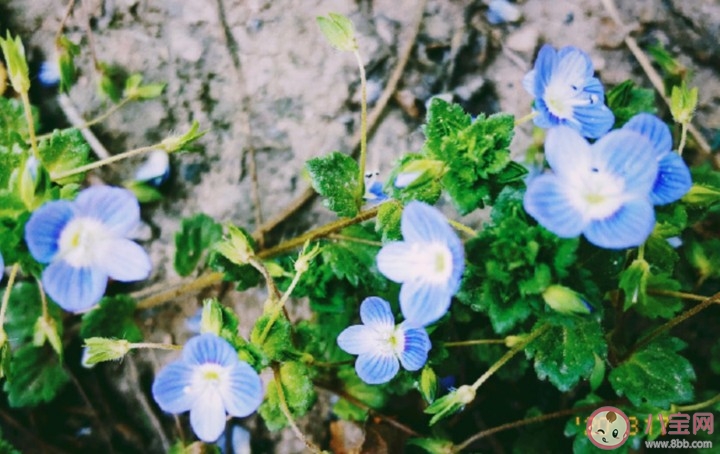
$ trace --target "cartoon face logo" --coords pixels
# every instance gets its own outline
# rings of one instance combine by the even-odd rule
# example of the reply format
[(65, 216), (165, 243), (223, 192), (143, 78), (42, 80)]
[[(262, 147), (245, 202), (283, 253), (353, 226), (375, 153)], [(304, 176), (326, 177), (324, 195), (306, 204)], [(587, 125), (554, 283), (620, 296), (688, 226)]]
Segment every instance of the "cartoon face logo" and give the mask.
[(623, 445), (627, 440), (630, 426), (628, 417), (618, 408), (609, 406), (605, 406), (594, 411), (590, 417), (587, 424), (586, 433), (591, 442), (600, 449), (609, 450), (615, 449)]

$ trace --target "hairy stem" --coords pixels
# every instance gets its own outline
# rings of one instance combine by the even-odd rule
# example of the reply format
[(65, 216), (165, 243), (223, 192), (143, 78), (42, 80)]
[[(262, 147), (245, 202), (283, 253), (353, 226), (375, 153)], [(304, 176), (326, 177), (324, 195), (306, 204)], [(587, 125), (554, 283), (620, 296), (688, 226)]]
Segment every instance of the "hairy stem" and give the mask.
[(159, 143), (154, 145), (142, 147), (127, 151), (77, 168), (62, 172), (51, 174), (51, 178), (54, 180), (58, 180), (101, 167), (108, 164), (124, 159), (139, 155), (162, 147)]
[(315, 453), (319, 453), (323, 452), (318, 447), (304, 435), (297, 425), (291, 413), (287, 403), (282, 384), (280, 368), (276, 365), (272, 366), (274, 378), (280, 403), (281, 410), (287, 419), (293, 431), (298, 438), (303, 441), (306, 447)]
[(171, 350), (182, 350), (183, 347), (179, 345), (159, 343), (150, 343), (143, 342), (139, 343), (129, 343), (129, 349), (150, 349)]
[(688, 128), (688, 123), (682, 123), (681, 126), (681, 137), (677, 152), (681, 157), (686, 144)]
[(33, 154), (38, 163), (42, 163), (40, 156), (37, 143), (37, 139), (35, 135), (35, 126), (28, 94), (29, 93), (25, 92), (20, 94), (22, 99), (26, 120), (28, 127), (28, 131), (30, 139), (31, 149), (32, 147)]
[(516, 120), (515, 120), (514, 126), (519, 126), (535, 118), (539, 113), (538, 111), (533, 111), (528, 114)]
[(673, 291), (669, 290), (648, 288), (646, 292), (648, 294), (660, 296), (664, 296), (675, 297), (688, 300), (701, 301), (701, 302), (706, 300), (709, 298), (706, 296), (689, 293)]
[[(282, 312), (287, 301), (297, 285), (304, 271), (302, 270), (297, 270), (289, 287), (272, 309), (271, 315), (259, 338), (259, 344), (262, 345), (265, 341), (273, 325)], [(268, 273), (268, 279), (272, 280)]]
[(459, 347), (479, 345), (496, 344), (504, 344), (506, 343), (505, 339), (474, 339), (476, 340), (458, 341), (445, 342), (442, 344), (446, 347)]
[(462, 232), (473, 238), (477, 236), (477, 232), (471, 228), (457, 221), (450, 219), (448, 219), (449, 224), (457, 230)]
[[(119, 110), (132, 100), (129, 98), (123, 98), (119, 103), (115, 104), (105, 112), (102, 114), (77, 126), (73, 125), (73, 128), (80, 129), (85, 129), (90, 127), (103, 121)], [(51, 132), (38, 136), (38, 140), (42, 140), (51, 137), (53, 133)]]
[(363, 206), (363, 197), (365, 192), (364, 185), (364, 179), (367, 154), (367, 86), (365, 70), (359, 51), (356, 49), (353, 53), (356, 59), (360, 73), (361, 85), (361, 119), (360, 142), (359, 172), (358, 179), (358, 192), (356, 202), (359, 209)]
[(718, 394), (713, 397), (705, 401), (694, 404), (682, 406), (673, 405), (671, 409), (671, 413), (682, 412), (692, 412), (706, 408), (714, 405), (720, 402), (720, 394)]
[(2, 304), (0, 307), (0, 333), (4, 324), (6, 311), (7, 309), (12, 289), (17, 273), (19, 269), (19, 264), (15, 263), (11, 269), (4, 295), (3, 294)]

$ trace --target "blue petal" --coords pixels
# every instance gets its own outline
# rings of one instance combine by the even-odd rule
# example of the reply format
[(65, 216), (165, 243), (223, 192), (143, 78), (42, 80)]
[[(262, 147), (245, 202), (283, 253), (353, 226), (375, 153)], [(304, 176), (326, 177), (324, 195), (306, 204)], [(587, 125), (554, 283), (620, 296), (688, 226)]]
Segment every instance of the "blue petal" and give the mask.
[(600, 247), (610, 249), (621, 249), (638, 246), (644, 243), (654, 228), (655, 220), (653, 207), (649, 200), (637, 199), (627, 203), (611, 216), (605, 219), (591, 222), (584, 233), (588, 241)]
[(140, 220), (140, 210), (138, 202), (133, 193), (125, 189), (106, 186), (92, 186), (82, 191), (74, 202), (79, 214), (100, 220), (114, 233), (119, 236), (127, 236), (136, 228)]
[(61, 234), (67, 223), (75, 217), (75, 213), (71, 202), (65, 201), (54, 201), (45, 204), (35, 211), (30, 218), (25, 227), (25, 239), (31, 253), (36, 260), (41, 263), (49, 263), (54, 258), (58, 251), (58, 242)]
[(169, 154), (163, 150), (153, 150), (148, 156), (146, 160), (137, 170), (135, 174), (135, 180), (141, 182), (150, 182), (151, 185), (158, 186), (169, 177)]
[(1, 281), (4, 271), (4, 266), (5, 266), (3, 257), (1, 253), (0, 254), (0, 279)]
[(416, 371), (423, 367), (426, 362), (431, 345), (428, 334), (424, 329), (421, 328), (417, 329), (407, 329), (405, 332), (405, 340), (404, 349), (399, 358), (403, 368), (410, 371)]
[(177, 361), (168, 365), (157, 374), (152, 386), (152, 391), (153, 397), (162, 410), (170, 413), (177, 414), (190, 410), (197, 395), (188, 391), (192, 389), (191, 385), (194, 369), (183, 361)]
[(522, 84), (526, 91), (533, 96), (537, 96), (535, 92), (534, 93), (535, 83), (536, 71), (533, 69), (524, 76), (522, 80)]
[(537, 97), (542, 97), (549, 82), (553, 76), (557, 68), (558, 62), (558, 57), (555, 49), (551, 46), (546, 44), (542, 46), (535, 61), (534, 70), (536, 71), (534, 92)]
[(379, 384), (388, 382), (396, 375), (399, 370), (399, 361), (392, 353), (386, 354), (378, 352), (371, 353), (360, 355), (357, 360), (355, 366), (356, 371), (361, 380), (368, 384)]
[(565, 238), (578, 237), (587, 225), (581, 212), (572, 205), (567, 195), (568, 189), (564, 187), (563, 182), (557, 175), (546, 174), (535, 178), (530, 184), (524, 197), (524, 209), (544, 227), (560, 237)]
[(357, 355), (369, 353), (376, 347), (370, 340), (373, 334), (371, 329), (363, 325), (352, 325), (345, 329), (338, 335), (337, 342), (339, 347), (346, 352), (353, 355)]
[(548, 163), (555, 173), (561, 176), (569, 176), (576, 175), (579, 170), (584, 169), (589, 169), (593, 167), (592, 153), (591, 148), (587, 141), (574, 129), (568, 126), (559, 126), (548, 131), (545, 143), (545, 156)]
[(560, 49), (557, 54), (558, 62), (556, 72), (559, 76), (567, 80), (572, 80), (585, 79), (591, 77), (593, 73), (593, 66), (591, 60), (587, 54), (576, 47), (571, 46), (567, 46)]
[(122, 238), (118, 238), (105, 241), (98, 245), (97, 264), (110, 278), (123, 282), (128, 282), (146, 279), (149, 275), (152, 269), (152, 264), (148, 255), (144, 249), (133, 241)]
[(658, 158), (672, 149), (672, 139), (670, 131), (667, 125), (654, 115), (645, 113), (641, 113), (631, 118), (622, 128), (624, 130), (629, 130), (637, 132), (646, 137), (653, 145), (655, 154)]
[(363, 324), (370, 327), (387, 328), (391, 328), (395, 326), (395, 320), (388, 302), (378, 297), (367, 297), (362, 303), (360, 307), (360, 316)]
[(438, 210), (425, 203), (417, 201), (411, 201), (403, 210), (401, 222), (401, 230), (403, 235), (403, 239), (407, 242), (436, 242), (446, 243), (457, 236), (450, 226), (442, 213)]
[(573, 110), (573, 116), (580, 126), (580, 132), (584, 137), (593, 138), (597, 138), (601, 137), (611, 129), (615, 121), (615, 118), (611, 110), (603, 104), (590, 104), (583, 106), (576, 106)]
[(228, 386), (222, 386), (221, 391), (224, 407), (230, 415), (237, 417), (244, 417), (254, 413), (263, 401), (263, 390), (262, 383), (257, 373), (253, 368), (243, 361), (239, 361), (230, 371), (228, 378)]
[(417, 273), (414, 270), (415, 260), (416, 254), (414, 253), (412, 243), (404, 242), (395, 242), (387, 244), (380, 250), (376, 258), (377, 265), (379, 272), (392, 281), (400, 283), (404, 282), (415, 277)]
[(679, 199), (689, 191), (692, 185), (692, 180), (690, 172), (687, 166), (681, 157), (673, 152), (666, 152), (658, 162), (659, 168), (657, 178), (654, 184), (651, 196), (651, 201), (656, 205), (662, 205), (673, 202)]
[(200, 440), (209, 443), (215, 442), (220, 436), (224, 430), (226, 423), (226, 414), (220, 393), (213, 389), (211, 389), (198, 397), (190, 411), (190, 422), (194, 432)]
[(38, 79), (43, 86), (49, 87), (53, 87), (60, 82), (60, 74), (59, 67), (57, 62), (52, 61), (44, 61), (41, 65), (38, 75)]
[(592, 145), (598, 159), (597, 164), (613, 175), (621, 177), (625, 180), (625, 193), (634, 194), (644, 198), (650, 193), (657, 177), (658, 167), (657, 160), (653, 154), (653, 146), (645, 137), (635, 132), (622, 129), (610, 132)]
[(57, 260), (49, 265), (42, 274), (42, 284), (47, 294), (62, 308), (71, 312), (78, 312), (89, 308), (98, 303), (105, 291), (107, 283), (107, 275), (97, 269), (86, 267), (73, 267), (61, 260)]
[(202, 335), (194, 337), (187, 342), (183, 349), (183, 360), (192, 365), (199, 365), (208, 363), (212, 363), (227, 367), (236, 365), (239, 361), (236, 351), (227, 341), (220, 337), (213, 334), (202, 334)]
[(408, 325), (412, 327), (421, 327), (426, 326), (436, 321), (446, 314), (451, 303), (452, 293), (445, 285), (435, 285), (422, 281), (413, 280), (403, 284), (399, 295), (401, 309)]

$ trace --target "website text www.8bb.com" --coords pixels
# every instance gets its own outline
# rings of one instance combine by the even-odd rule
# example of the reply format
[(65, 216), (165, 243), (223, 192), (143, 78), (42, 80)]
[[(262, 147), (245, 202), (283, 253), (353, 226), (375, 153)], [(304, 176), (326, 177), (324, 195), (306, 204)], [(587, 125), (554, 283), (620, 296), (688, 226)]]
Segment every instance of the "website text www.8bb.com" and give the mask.
[(683, 439), (668, 439), (666, 440), (645, 440), (645, 447), (649, 449), (657, 448), (666, 449), (709, 449), (713, 447), (713, 441), (691, 441)]

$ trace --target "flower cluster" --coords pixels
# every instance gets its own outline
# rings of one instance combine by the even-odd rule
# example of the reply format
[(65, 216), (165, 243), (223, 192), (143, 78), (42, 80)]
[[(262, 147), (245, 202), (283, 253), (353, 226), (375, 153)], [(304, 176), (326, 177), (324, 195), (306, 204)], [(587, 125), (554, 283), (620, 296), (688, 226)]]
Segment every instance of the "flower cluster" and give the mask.
[[(566, 47), (557, 52), (548, 45), (540, 50), (534, 69), (524, 78), (525, 87), (535, 95), (536, 125), (550, 129), (545, 144), (545, 155), (552, 172), (531, 179), (524, 201), (525, 210), (546, 228), (561, 237), (575, 237), (582, 234), (592, 243), (603, 248), (620, 249), (641, 245), (647, 238), (655, 226), (654, 206), (678, 201), (690, 188), (692, 183), (688, 168), (680, 156), (672, 151), (672, 140), (669, 129), (661, 120), (650, 114), (638, 114), (620, 129), (608, 132), (614, 121), (613, 115), (603, 103), (603, 86), (592, 75), (592, 66), (587, 55), (577, 49)], [(583, 137), (598, 138), (592, 145)]]
[(185, 345), (180, 359), (170, 364), (158, 373), (152, 387), (153, 397), (163, 411), (175, 414), (190, 412), (190, 422), (194, 432), (202, 441), (213, 442), (219, 438), (225, 427), (227, 415), (238, 417), (245, 417), (256, 411), (263, 399), (263, 387), (257, 372), (247, 363), (238, 359), (237, 353), (227, 341), (213, 334), (204, 334), (190, 339)]
[(65, 310), (73, 312), (83, 311), (95, 305), (105, 293), (108, 277), (123, 282), (137, 281), (147, 278), (152, 268), (151, 261), (142, 247), (127, 238), (135, 229), (140, 219), (139, 203), (129, 190), (104, 186), (95, 186), (81, 191), (74, 202), (61, 200), (48, 202), (33, 213), (25, 227), (25, 239), (31, 253), (38, 262), (48, 265), (42, 275), (42, 283), (47, 294)]
[(447, 313), (453, 295), (458, 291), (464, 267), (464, 253), (462, 243), (441, 213), (425, 203), (414, 201), (405, 206), (401, 220), (401, 230), (405, 241), (393, 242), (384, 246), (376, 257), (379, 271), (390, 279), (401, 284), (400, 305), (405, 321), (397, 326), (388, 302), (378, 297), (369, 297), (362, 302), (360, 310), (362, 325), (350, 326), (340, 334), (337, 341), (339, 346), (348, 353), (358, 356), (355, 367), (359, 377), (368, 384), (378, 384), (387, 382), (397, 374), (400, 366), (409, 371), (419, 370), (425, 363), (431, 344), (424, 327), (438, 320)]

